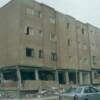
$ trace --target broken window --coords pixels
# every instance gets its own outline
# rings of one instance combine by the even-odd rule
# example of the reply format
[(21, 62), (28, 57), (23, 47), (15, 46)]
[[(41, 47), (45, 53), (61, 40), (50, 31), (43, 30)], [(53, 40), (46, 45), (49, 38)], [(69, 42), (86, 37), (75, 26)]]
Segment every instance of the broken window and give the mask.
[(52, 41), (56, 41), (56, 35), (54, 33), (50, 33), (50, 40)]
[(55, 80), (55, 77), (54, 72), (50, 71), (39, 71), (39, 79), (42, 80)]
[(26, 56), (29, 57), (33, 57), (34, 55), (34, 49), (32, 48), (26, 48)]
[(72, 56), (70, 56), (68, 57), (70, 62), (72, 62)]
[(100, 78), (100, 71), (95, 71), (94, 74), (94, 78), (97, 78), (95, 79)]
[(96, 65), (96, 56), (93, 56), (93, 65)]
[(57, 54), (54, 52), (52, 52), (51, 55), (51, 60), (53, 61), (57, 61)]
[(59, 84), (65, 84), (66, 82), (65, 73), (63, 72), (59, 72), (58, 74), (59, 80)]
[(42, 12), (40, 11), (38, 11), (37, 14), (39, 17), (40, 18), (42, 18)]
[(56, 22), (54, 17), (50, 17), (50, 23), (55, 24), (55, 22)]
[(84, 28), (82, 28), (82, 33), (84, 36)]
[(43, 50), (41, 49), (40, 48), (38, 56), (39, 58), (43, 58)]
[(69, 23), (67, 23), (67, 29), (69, 29)]
[(35, 72), (33, 71), (23, 71), (25, 70), (21, 71), (21, 79), (24, 80), (35, 80)]
[(69, 47), (71, 43), (71, 39), (68, 39), (68, 45)]
[(76, 84), (76, 72), (70, 72), (68, 73), (69, 77), (69, 82), (75, 84)]
[(35, 16), (35, 13), (33, 9), (31, 8), (26, 8), (26, 13), (33, 16), (34, 14)]
[(34, 35), (34, 31), (32, 27), (26, 26), (25, 27), (25, 34), (28, 35)]
[(18, 79), (17, 80), (17, 75), (16, 71), (7, 71), (6, 73), (6, 70), (3, 74), (4, 81), (5, 80), (10, 80), (17, 81)]
[(38, 31), (39, 36), (43, 37), (41, 36), (43, 36), (43, 31), (41, 30)]

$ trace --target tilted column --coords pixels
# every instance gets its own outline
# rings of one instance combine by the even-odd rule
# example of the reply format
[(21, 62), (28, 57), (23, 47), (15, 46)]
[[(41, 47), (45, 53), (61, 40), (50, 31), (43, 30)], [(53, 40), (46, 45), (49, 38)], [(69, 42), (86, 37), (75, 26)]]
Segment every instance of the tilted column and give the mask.
[(0, 72), (0, 76), (1, 84), (3, 84), (4, 80), (3, 76), (3, 72)]
[(21, 77), (21, 73), (19, 67), (17, 67), (17, 72), (18, 84), (18, 85), (19, 90), (22, 86)]
[(68, 72), (65, 72), (66, 82), (66, 84), (69, 84), (69, 79)]
[(35, 69), (35, 76), (36, 80), (39, 80), (39, 74), (38, 69)]
[(83, 82), (83, 76), (82, 72), (79, 72), (80, 83), (82, 86)]
[(55, 71), (55, 79), (57, 82), (58, 84), (59, 82), (58, 71)]

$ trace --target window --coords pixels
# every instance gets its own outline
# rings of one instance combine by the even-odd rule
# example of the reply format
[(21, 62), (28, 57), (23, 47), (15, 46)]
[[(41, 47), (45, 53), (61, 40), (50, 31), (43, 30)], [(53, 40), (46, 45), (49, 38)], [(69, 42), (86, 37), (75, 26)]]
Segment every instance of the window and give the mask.
[(25, 27), (25, 34), (28, 35), (34, 35), (34, 31), (32, 27), (26, 26)]
[(26, 48), (26, 56), (29, 57), (33, 57), (34, 53), (34, 49), (30, 48)]
[(42, 18), (42, 12), (40, 11), (38, 11), (38, 14), (39, 18)]
[(56, 41), (56, 35), (54, 33), (50, 33), (50, 40), (52, 41)]
[(26, 11), (27, 14), (33, 16), (34, 15), (40, 17), (38, 18), (42, 18), (42, 15), (41, 11), (34, 11), (34, 9), (32, 8), (27, 8)]
[(86, 49), (87, 49), (87, 47), (86, 43), (83, 43), (83, 48)]
[(18, 81), (18, 80), (17, 76), (16, 71), (12, 70), (13, 71), (9, 70), (11, 71), (5, 72), (4, 71), (3, 75), (4, 80), (7, 80)]
[(84, 36), (84, 28), (82, 28), (82, 33)]
[(39, 72), (39, 79), (42, 80), (54, 80), (55, 79), (54, 72), (52, 71), (48, 71), (42, 70), (40, 71)]
[(95, 71), (94, 74), (94, 78), (98, 79), (99, 77), (100, 79), (100, 71)]
[(35, 80), (36, 79), (35, 76), (35, 72), (32, 70), (28, 71), (30, 70), (27, 71), (25, 70), (21, 70), (21, 77), (22, 81), (25, 80)]
[(68, 46), (70, 46), (71, 42), (70, 38), (69, 40), (68, 38)]
[(59, 79), (59, 84), (66, 84), (65, 75), (66, 74), (62, 71), (59, 71), (58, 75)]
[(69, 59), (71, 63), (72, 61), (72, 56), (69, 56)]
[(40, 48), (38, 56), (39, 58), (43, 58), (43, 50), (41, 49)]
[(55, 18), (54, 17), (50, 17), (50, 23), (55, 24)]
[(30, 15), (35, 15), (35, 13), (33, 9), (31, 8), (26, 8), (26, 13)]
[(87, 64), (88, 63), (88, 59), (85, 57), (84, 56), (83, 62)]
[(41, 36), (43, 36), (43, 31), (41, 30), (38, 31), (39, 36), (43, 37)]
[(93, 56), (93, 65), (96, 65), (96, 56)]
[(52, 61), (56, 61), (57, 59), (57, 54), (54, 52), (52, 52), (51, 55), (51, 59)]
[(69, 23), (67, 23), (67, 29), (69, 29)]

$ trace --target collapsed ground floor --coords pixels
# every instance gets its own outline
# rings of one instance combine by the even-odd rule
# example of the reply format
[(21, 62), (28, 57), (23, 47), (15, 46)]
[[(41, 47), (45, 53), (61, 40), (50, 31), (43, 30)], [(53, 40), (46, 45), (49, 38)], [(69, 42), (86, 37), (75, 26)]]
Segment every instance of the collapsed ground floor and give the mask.
[(79, 85), (87, 85), (89, 84), (100, 85), (100, 69), (91, 69), (91, 71), (78, 70), (66, 69), (54, 69), (42, 67), (38, 68), (40, 67), (24, 66), (11, 66), (7, 67), (2, 67), (0, 70), (0, 91), (4, 91), (7, 92), (8, 90), (10, 94), (12, 90), (13, 91), (12, 94), (15, 93), (16, 95), (16, 91), (21, 92), (25, 94), (30, 93), (34, 93), (34, 92), (39, 90), (40, 89), (44, 89), (58, 87), (67, 87)]

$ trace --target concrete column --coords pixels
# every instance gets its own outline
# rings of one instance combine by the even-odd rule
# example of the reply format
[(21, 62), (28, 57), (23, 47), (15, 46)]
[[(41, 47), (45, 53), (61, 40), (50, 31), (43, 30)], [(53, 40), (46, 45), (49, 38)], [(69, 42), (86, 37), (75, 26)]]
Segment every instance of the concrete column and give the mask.
[(17, 66), (17, 72), (18, 84), (18, 88), (20, 89), (22, 87), (21, 76), (20, 70)]
[(79, 78), (80, 81), (81, 86), (83, 83), (83, 76), (82, 72), (79, 72), (79, 77), (80, 79)]
[(90, 73), (88, 71), (88, 84), (90, 84)]
[(3, 76), (3, 72), (1, 72), (0, 75), (1, 86), (3, 87), (4, 80)]
[(69, 84), (69, 77), (68, 72), (65, 72), (66, 84)]
[(3, 74), (3, 72), (0, 73), (0, 74), (1, 85), (4, 81)]
[(39, 74), (38, 69), (35, 69), (35, 76), (36, 80), (39, 80)]
[(58, 84), (59, 82), (58, 71), (55, 71), (55, 79), (57, 82)]

